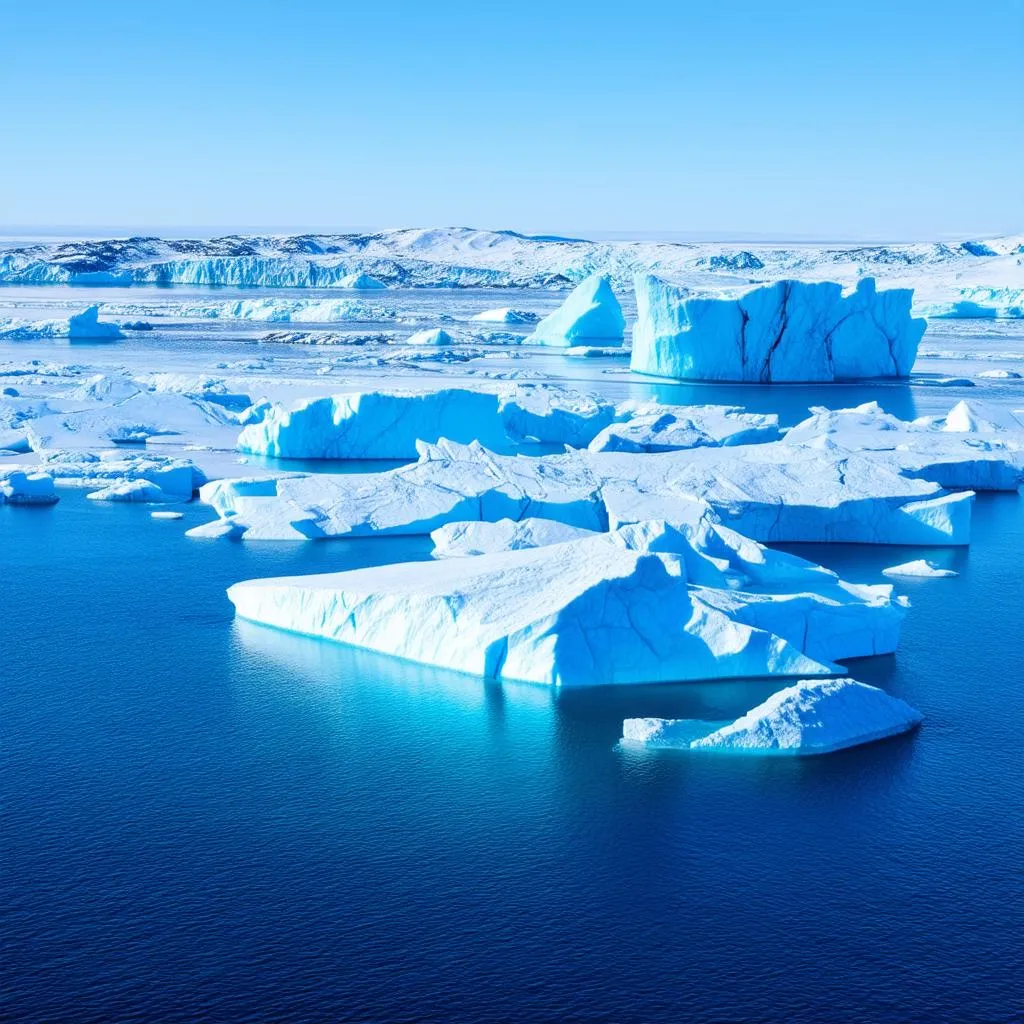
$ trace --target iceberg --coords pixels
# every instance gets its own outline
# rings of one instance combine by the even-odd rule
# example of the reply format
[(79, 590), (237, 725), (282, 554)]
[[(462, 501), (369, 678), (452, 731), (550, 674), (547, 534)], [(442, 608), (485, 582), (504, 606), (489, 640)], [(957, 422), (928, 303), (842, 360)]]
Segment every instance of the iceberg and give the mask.
[(760, 383), (824, 381), (908, 377), (927, 323), (911, 316), (912, 289), (876, 291), (874, 278), (861, 278), (853, 292), (845, 293), (840, 283), (781, 281), (736, 295), (699, 296), (647, 274), (636, 276), (637, 321), (633, 331), (631, 367), (635, 372), (676, 379), (743, 381)]
[(590, 451), (645, 452), (662, 452), (708, 446), (728, 446), (775, 441), (781, 437), (777, 415), (747, 413), (739, 407), (717, 406), (664, 406), (648, 403), (621, 403), (616, 412), (618, 421), (604, 428), (589, 444)]
[(598, 537), (546, 547), (420, 563), (408, 563), (313, 576), (248, 581), (229, 587), (228, 596), (242, 618), (493, 680), (512, 680), (564, 687), (776, 675), (823, 675), (833, 671), (781, 638), (730, 619), (690, 589), (677, 561), (662, 555), (632, 550)]
[(956, 571), (937, 568), (934, 564), (926, 560), (920, 559), (882, 569), (883, 575), (894, 577), (908, 577), (937, 578), (954, 577), (958, 575)]
[(546, 385), (523, 385), (500, 395), (499, 413), (505, 433), (512, 439), (519, 441), (531, 440), (546, 443), (563, 444), (575, 448), (585, 448), (618, 414), (616, 408), (605, 400)]
[(194, 491), (206, 482), (206, 476), (190, 461), (147, 452), (137, 454), (119, 450), (106, 451), (99, 454), (72, 450), (46, 452), (41, 454), (41, 467), (61, 486), (90, 487), (106, 487), (128, 481), (147, 481), (157, 486), (169, 499), (191, 501)]
[(443, 439), (436, 444), (419, 443), (419, 461), (388, 472), (358, 474), (293, 474), (259, 482), (222, 480), (201, 489), (200, 497), (223, 517), (231, 516), (248, 539), (318, 538), (396, 534), (423, 535), (454, 521), (544, 518), (599, 532), (644, 519), (673, 519), (696, 499), (708, 502), (724, 525), (762, 543), (816, 541), (906, 544), (968, 544), (972, 492), (948, 494), (933, 482), (905, 477), (888, 466), (850, 452), (775, 443), (643, 455), (568, 450), (565, 454), (532, 457), (495, 454), (476, 442), (465, 445)]
[(143, 391), (116, 402), (42, 416), (24, 423), (29, 446), (34, 451), (61, 449), (87, 449), (108, 448), (114, 445), (176, 443), (185, 435), (190, 443), (220, 448), (234, 447), (238, 426), (238, 418), (219, 404), (172, 393), (162, 394)]
[(17, 505), (52, 505), (59, 500), (54, 488), (53, 476), (45, 472), (29, 471), (0, 467), (0, 503), (4, 502)]
[(507, 450), (510, 446), (498, 414), (499, 402), (497, 395), (452, 388), (431, 392), (368, 392), (302, 400), (287, 408), (275, 405), (266, 410), (261, 421), (243, 427), (236, 444), (241, 451), (279, 458), (327, 459), (408, 459), (417, 457), (417, 443), (447, 437), (466, 442), (481, 438), (490, 449)]
[[(905, 599), (894, 599), (892, 586), (850, 584), (821, 566), (789, 554), (768, 549), (717, 523), (709, 505), (694, 501), (677, 522), (647, 521), (623, 527), (605, 536), (611, 542), (638, 551), (650, 551), (679, 557), (688, 582), (698, 589), (702, 600), (735, 620), (776, 634), (818, 660), (826, 662), (894, 652), (906, 606)], [(503, 520), (496, 523), (456, 522), (433, 532), (434, 557), (476, 556), (559, 544), (601, 534), (548, 521), (529, 518), (522, 521)]]
[(780, 755), (813, 755), (827, 753), (897, 735), (914, 729), (924, 717), (911, 706), (879, 689), (848, 678), (822, 680), (803, 680), (778, 692), (734, 722), (717, 727), (715, 723), (647, 718), (624, 720), (623, 740), (627, 743), (721, 752)]
[(92, 305), (65, 320), (54, 319), (31, 322), (17, 321), (0, 322), (0, 340), (32, 340), (54, 338), (67, 338), (75, 340), (113, 340), (123, 338), (123, 333), (116, 324), (98, 321), (99, 305)]
[(831, 410), (813, 406), (810, 417), (788, 430), (783, 443), (802, 447), (856, 453), (904, 475), (932, 481), (944, 487), (1012, 491), (1024, 482), (1024, 428), (1011, 413), (960, 402), (944, 417), (925, 417), (908, 422), (886, 413), (874, 401), (849, 409)]
[(402, 344), (417, 346), (447, 346), (455, 343), (453, 336), (443, 329), (436, 329), (419, 331), (403, 339)]
[(607, 275), (594, 274), (580, 283), (557, 310), (540, 320), (532, 334), (526, 339), (525, 343), (566, 348), (589, 344), (608, 346), (621, 345), (625, 327), (625, 322), (621, 307), (612, 289), (611, 281)]
[(91, 492), (86, 495), (87, 499), (101, 501), (133, 503), (141, 502), (150, 503), (178, 500), (165, 494), (159, 486), (145, 479), (138, 479), (114, 483), (97, 491)]

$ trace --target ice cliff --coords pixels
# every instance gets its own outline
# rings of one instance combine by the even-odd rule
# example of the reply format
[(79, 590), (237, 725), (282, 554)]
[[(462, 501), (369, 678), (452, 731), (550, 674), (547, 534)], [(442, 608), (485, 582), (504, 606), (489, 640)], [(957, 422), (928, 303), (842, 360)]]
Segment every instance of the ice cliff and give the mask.
[(700, 297), (648, 274), (636, 276), (637, 321), (634, 327), (631, 367), (636, 372), (676, 379), (769, 382), (821, 381), (908, 377), (926, 324), (911, 316), (912, 291), (906, 289), (876, 290), (873, 278), (862, 278), (851, 293), (832, 282), (809, 283), (785, 280), (752, 289), (734, 297)]

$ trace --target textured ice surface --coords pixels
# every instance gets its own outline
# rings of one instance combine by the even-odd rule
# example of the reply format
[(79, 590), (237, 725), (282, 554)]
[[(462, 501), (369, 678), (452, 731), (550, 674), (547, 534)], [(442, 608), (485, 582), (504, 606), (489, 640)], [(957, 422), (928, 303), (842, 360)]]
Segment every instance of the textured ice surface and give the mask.
[(504, 307), (482, 311), (473, 315), (471, 319), (475, 321), (514, 324), (529, 324), (536, 323), (540, 318), (535, 313)]
[(316, 576), (249, 581), (232, 586), (227, 593), (241, 617), (297, 632), (314, 635), (492, 679), (520, 680), (554, 686), (579, 686), (747, 676), (821, 674), (830, 670), (777, 636), (736, 621), (705, 602), (699, 592), (690, 588), (677, 558), (629, 549), (600, 536), (543, 548), (510, 551), (500, 554), (395, 565)]
[(438, 328), (434, 329), (419, 331), (403, 339), (403, 344), (419, 346), (446, 346), (454, 343), (454, 338), (445, 330)]
[(904, 702), (876, 688), (848, 678), (823, 680), (803, 680), (778, 692), (734, 722), (716, 728), (714, 723), (691, 720), (628, 719), (623, 722), (623, 741), (651, 746), (742, 753), (798, 755), (821, 754), (874, 741), (911, 730), (922, 721), (921, 714)]
[(234, 516), (248, 539), (313, 538), (383, 534), (425, 534), (453, 521), (545, 518), (597, 531), (650, 517), (673, 521), (680, 509), (698, 499), (707, 500), (725, 525), (760, 541), (838, 541), (876, 543), (963, 544), (969, 541), (971, 492), (948, 495), (933, 483), (900, 475), (887, 466), (857, 454), (776, 443), (643, 455), (575, 451), (544, 457), (499, 456), (474, 443), (466, 445), (445, 441), (420, 445), (420, 461), (389, 472), (360, 474), (296, 474), (273, 480), (222, 480), (203, 488), (200, 496), (223, 516)]
[(471, 521), (450, 523), (432, 532), (433, 552), (435, 557), (463, 557), (545, 546), (597, 535), (595, 531), (588, 530), (545, 519), (529, 518), (522, 520), (503, 519), (496, 522)]
[(860, 279), (855, 290), (846, 294), (839, 283), (784, 281), (755, 288), (737, 296), (700, 297), (648, 274), (636, 278), (637, 321), (634, 327), (631, 366), (634, 371), (674, 379), (768, 382), (849, 380), (909, 376), (926, 323), (911, 317), (912, 291), (904, 289), (876, 291), (874, 278)]
[(621, 344), (625, 327), (625, 319), (608, 277), (603, 275), (593, 275), (580, 283), (557, 310), (540, 321), (528, 339), (527, 343), (566, 348), (587, 344), (610, 346)]
[(1024, 428), (1011, 411), (990, 410), (961, 401), (944, 417), (925, 417), (908, 422), (886, 413), (874, 401), (849, 409), (831, 410), (812, 407), (810, 417), (788, 431), (784, 443), (822, 450), (842, 450), (862, 455), (906, 475), (933, 481), (945, 487), (981, 490), (1015, 490), (1024, 480)]
[(778, 417), (774, 415), (747, 413), (739, 407), (715, 406), (666, 406), (655, 403), (622, 403), (616, 410), (616, 422), (604, 428), (589, 444), (590, 451), (659, 452), (707, 446), (735, 445), (779, 440)]

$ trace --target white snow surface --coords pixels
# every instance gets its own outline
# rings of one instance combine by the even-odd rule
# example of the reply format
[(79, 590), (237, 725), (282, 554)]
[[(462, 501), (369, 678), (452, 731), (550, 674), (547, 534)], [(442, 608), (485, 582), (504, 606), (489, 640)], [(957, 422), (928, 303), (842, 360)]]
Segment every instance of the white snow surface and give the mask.
[(912, 730), (922, 721), (923, 716), (908, 704), (876, 688), (849, 678), (803, 680), (776, 693), (732, 723), (715, 728), (715, 724), (694, 720), (628, 719), (623, 722), (623, 741), (655, 747), (671, 747), (702, 751), (784, 755), (817, 755), (871, 742)]
[(636, 276), (637, 321), (633, 330), (631, 368), (636, 372), (666, 378), (771, 383), (909, 377), (927, 322), (911, 317), (912, 290), (905, 289), (876, 290), (874, 278), (862, 278), (852, 292), (845, 292), (840, 283), (783, 280), (735, 295), (699, 296), (647, 274)]
[(0, 321), (0, 340), (33, 340), (51, 338), (63, 338), (83, 340), (110, 340), (119, 339), (124, 336), (121, 330), (116, 324), (98, 321), (99, 305), (91, 305), (77, 314), (73, 314), (65, 320), (20, 321), (14, 320)]

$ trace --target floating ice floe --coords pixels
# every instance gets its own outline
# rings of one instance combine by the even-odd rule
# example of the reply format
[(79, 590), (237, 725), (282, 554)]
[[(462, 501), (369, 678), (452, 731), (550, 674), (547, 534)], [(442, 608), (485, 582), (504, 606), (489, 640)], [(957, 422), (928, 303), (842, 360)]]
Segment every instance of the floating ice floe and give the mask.
[(958, 575), (956, 571), (939, 568), (927, 560), (919, 559), (886, 568), (882, 570), (883, 575), (893, 577), (908, 577), (937, 578), (954, 577)]
[(124, 334), (116, 324), (98, 321), (99, 309), (98, 305), (92, 305), (65, 320), (46, 320), (31, 322), (8, 321), (0, 323), (0, 340), (31, 340), (53, 338), (65, 338), (83, 340), (112, 340), (122, 338)]
[(778, 440), (780, 436), (777, 415), (747, 413), (739, 407), (715, 406), (662, 406), (655, 403), (621, 403), (616, 410), (616, 422), (604, 428), (589, 444), (590, 451), (659, 452), (708, 446), (729, 446)]
[(223, 448), (233, 448), (238, 426), (238, 419), (220, 404), (173, 393), (152, 393), (143, 390), (123, 400), (38, 417), (24, 423), (29, 446), (35, 451), (55, 449), (94, 449), (127, 444), (158, 444), (167, 439), (186, 437), (189, 442)]
[(788, 431), (783, 443), (818, 449), (858, 453), (905, 475), (930, 480), (948, 488), (969, 488), (977, 490), (1015, 490), (1024, 480), (1024, 426), (1012, 412), (961, 401), (945, 417), (925, 417), (908, 422), (886, 413), (873, 401), (850, 409), (832, 410), (816, 407), (811, 409), (811, 416)]
[(158, 485), (144, 479), (119, 481), (97, 491), (88, 493), (86, 497), (91, 500), (130, 503), (151, 503), (180, 500), (174, 496), (166, 495)]
[(159, 520), (181, 520), (185, 514), (179, 511), (159, 510), (150, 512), (150, 517)]
[(908, 377), (927, 323), (911, 316), (912, 289), (876, 291), (874, 278), (862, 278), (851, 293), (832, 282), (781, 281), (756, 288), (736, 296), (699, 296), (649, 275), (636, 276), (637, 320), (633, 332), (631, 367), (636, 372), (667, 378), (758, 382), (847, 380)]
[(734, 722), (722, 725), (696, 720), (678, 720), (650, 718), (626, 719), (623, 724), (623, 739), (627, 744), (749, 754), (800, 755), (822, 754), (875, 741), (913, 730), (924, 717), (911, 706), (879, 689), (848, 678), (821, 680), (803, 680), (778, 692)]
[(4, 502), (17, 505), (50, 505), (59, 501), (55, 491), (53, 478), (48, 472), (28, 471), (7, 467), (0, 467), (0, 503)]
[(232, 586), (227, 593), (242, 618), (495, 680), (514, 680), (565, 687), (746, 676), (824, 674), (833, 671), (777, 636), (732, 620), (689, 587), (678, 559), (631, 549), (598, 537), (548, 547), (506, 552), (502, 554), (385, 566), (325, 575), (249, 581)]
[(1022, 379), (1022, 374), (1018, 372), (1004, 369), (994, 369), (979, 372), (976, 376), (981, 379), (1014, 380)]
[(529, 324), (536, 323), (540, 318), (537, 314), (509, 308), (489, 309), (475, 314), (470, 318), (474, 321), (513, 324)]
[(206, 482), (205, 474), (189, 460), (148, 453), (135, 453), (118, 450), (95, 453), (74, 450), (47, 452), (40, 454), (41, 469), (52, 476), (57, 485), (103, 489), (126, 482), (145, 481), (158, 487), (168, 500), (190, 501), (196, 489)]
[(587, 278), (576, 287), (557, 310), (540, 320), (532, 334), (526, 339), (527, 343), (566, 348), (589, 344), (608, 346), (621, 345), (625, 327), (625, 322), (620, 304), (615, 296), (608, 276), (596, 274)]
[(321, 538), (383, 534), (425, 535), (452, 521), (539, 517), (598, 531), (643, 519), (672, 519), (696, 498), (707, 501), (723, 524), (761, 542), (816, 541), (924, 544), (967, 544), (969, 537), (972, 492), (949, 494), (930, 481), (905, 477), (882, 461), (845, 451), (775, 443), (642, 455), (572, 450), (560, 455), (529, 457), (494, 454), (476, 442), (466, 445), (443, 440), (435, 444), (419, 443), (419, 461), (389, 472), (358, 474), (292, 474), (268, 480), (219, 480), (203, 488), (200, 497), (223, 517), (231, 517), (247, 539)]

